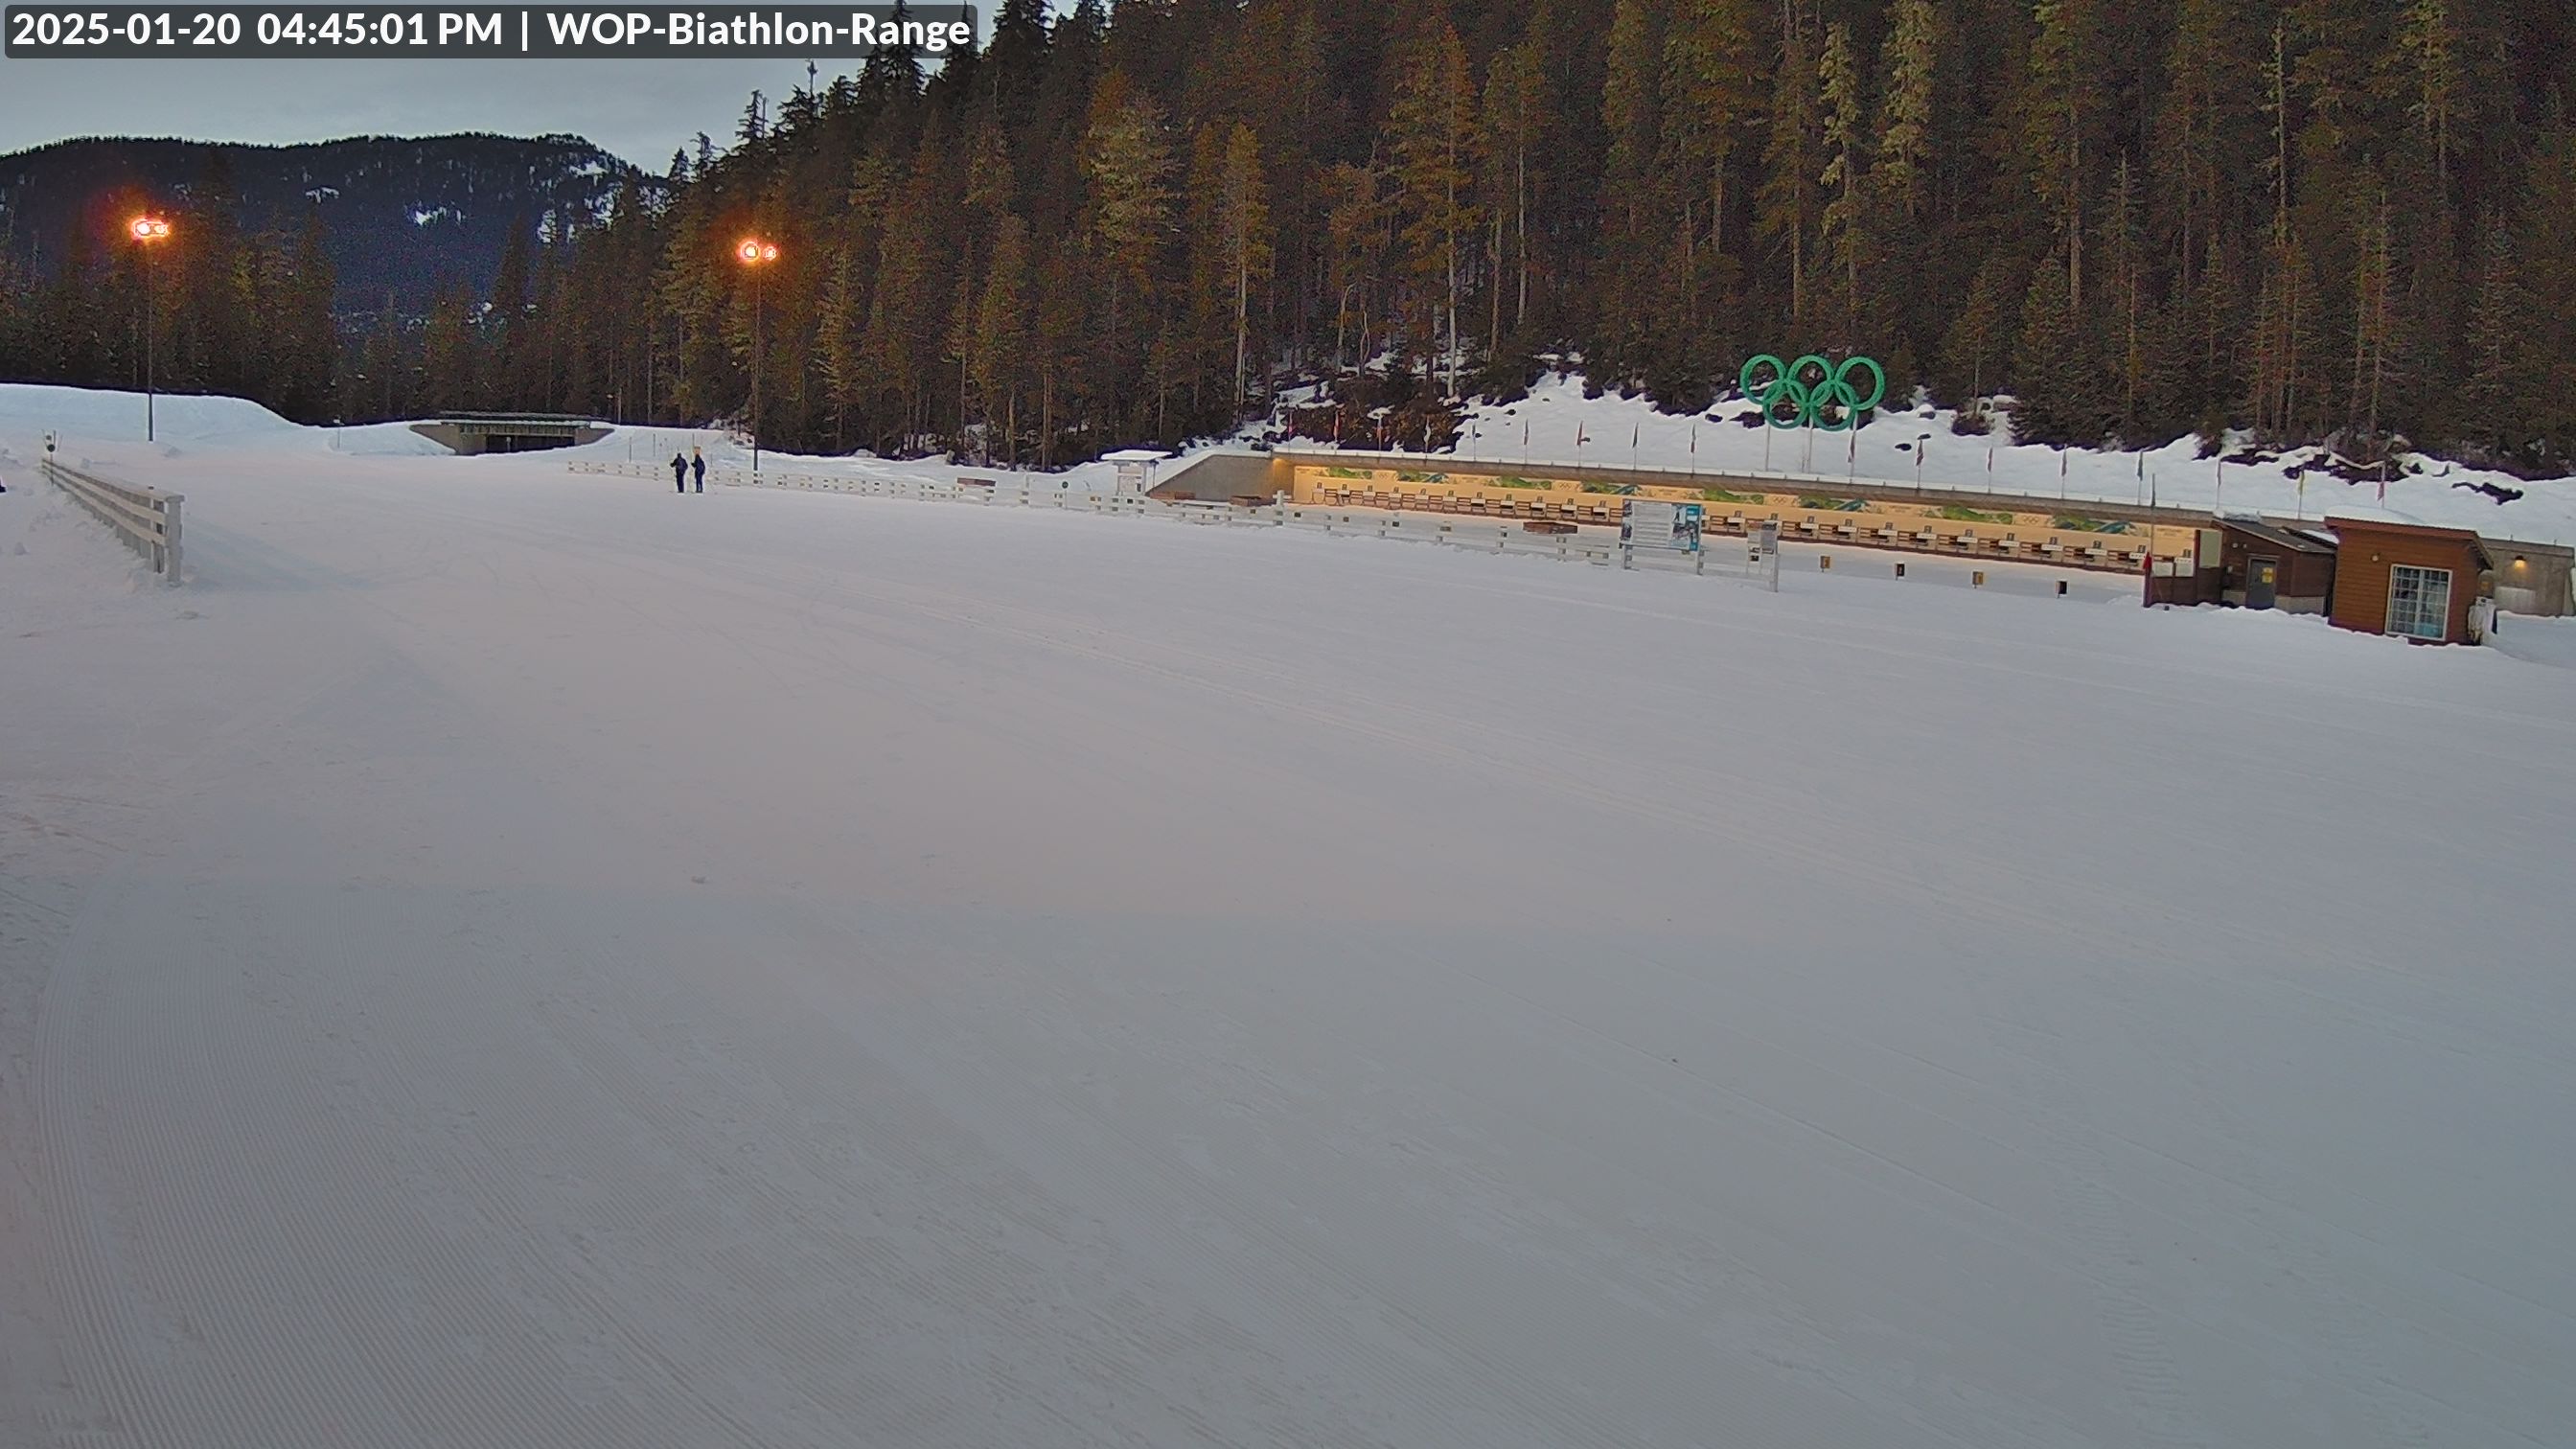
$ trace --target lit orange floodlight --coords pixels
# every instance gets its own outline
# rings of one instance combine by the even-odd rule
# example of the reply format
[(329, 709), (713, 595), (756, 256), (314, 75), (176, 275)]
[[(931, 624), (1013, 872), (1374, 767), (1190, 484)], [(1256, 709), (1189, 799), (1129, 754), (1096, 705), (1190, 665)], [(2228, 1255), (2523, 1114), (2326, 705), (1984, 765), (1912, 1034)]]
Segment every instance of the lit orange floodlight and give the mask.
[(146, 242), (168, 238), (171, 230), (169, 223), (162, 218), (150, 216), (138, 216), (131, 221), (129, 231), (136, 240)]
[(737, 244), (736, 253), (739, 260), (746, 264), (756, 264), (774, 261), (779, 257), (779, 249), (776, 244), (748, 238)]

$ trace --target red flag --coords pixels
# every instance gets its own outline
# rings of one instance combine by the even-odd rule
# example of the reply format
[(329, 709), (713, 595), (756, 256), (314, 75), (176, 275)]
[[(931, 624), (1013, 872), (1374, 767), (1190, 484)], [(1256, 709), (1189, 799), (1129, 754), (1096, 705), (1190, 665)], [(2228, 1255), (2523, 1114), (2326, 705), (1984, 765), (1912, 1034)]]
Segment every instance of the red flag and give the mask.
[(1688, 451), (1695, 456), (1696, 446), (1696, 426), (1694, 422), (1691, 433)]
[(1641, 427), (1641, 423), (1632, 423), (1632, 451), (1638, 446)]
[(1525, 418), (1524, 423), (1524, 447), (1527, 448), (1530, 438), (1530, 429), (1529, 420)]

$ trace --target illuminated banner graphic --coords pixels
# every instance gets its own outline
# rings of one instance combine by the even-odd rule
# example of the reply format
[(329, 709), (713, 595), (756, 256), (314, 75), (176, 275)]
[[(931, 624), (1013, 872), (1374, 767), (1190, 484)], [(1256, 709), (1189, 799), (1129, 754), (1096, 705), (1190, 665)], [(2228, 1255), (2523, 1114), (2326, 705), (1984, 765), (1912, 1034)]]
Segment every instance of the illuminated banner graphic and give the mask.
[(0, 8), (0, 52), (12, 59), (275, 58), (644, 59), (692, 58), (866, 59), (884, 49), (910, 48), (930, 59), (977, 44), (977, 11), (972, 5), (548, 6), (331, 7), (307, 5), (113, 5), (39, 4)]
[[(1884, 370), (1872, 359), (1856, 355), (1837, 365), (1820, 355), (1808, 354), (1787, 365), (1774, 355), (1760, 354), (1748, 359), (1739, 374), (1739, 384), (1745, 396), (1762, 408), (1770, 426), (1781, 428), (1814, 427), (1836, 432), (1854, 427), (1861, 412), (1875, 407), (1887, 391)], [(1869, 376), (1869, 391), (1863, 396), (1852, 377), (1864, 370)]]

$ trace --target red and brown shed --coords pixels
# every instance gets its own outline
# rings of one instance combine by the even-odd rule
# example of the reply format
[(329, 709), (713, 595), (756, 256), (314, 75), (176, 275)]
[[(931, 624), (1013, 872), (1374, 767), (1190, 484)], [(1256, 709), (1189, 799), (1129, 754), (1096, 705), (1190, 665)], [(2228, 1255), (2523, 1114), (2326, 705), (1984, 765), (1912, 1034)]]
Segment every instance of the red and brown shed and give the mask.
[(2329, 612), (2336, 562), (2336, 543), (2304, 528), (2242, 517), (2221, 517), (2221, 602), (2231, 605), (2314, 614)]
[(2335, 626), (2428, 642), (2471, 643), (2471, 606), (2491, 585), (2491, 561), (2475, 532), (2397, 521), (2336, 516), (2326, 521), (2339, 540), (2329, 619)]

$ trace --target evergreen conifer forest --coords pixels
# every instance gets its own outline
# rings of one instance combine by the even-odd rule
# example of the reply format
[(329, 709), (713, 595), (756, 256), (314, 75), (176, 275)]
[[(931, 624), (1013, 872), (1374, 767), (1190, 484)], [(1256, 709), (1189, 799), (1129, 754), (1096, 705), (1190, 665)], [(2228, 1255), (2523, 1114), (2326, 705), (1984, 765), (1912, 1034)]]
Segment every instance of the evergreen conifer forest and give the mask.
[[(2565, 5), (2418, 0), (1138, 0), (1063, 10), (1006, 0), (980, 51), (944, 60), (891, 51), (819, 90), (750, 99), (737, 127), (628, 178), (602, 214), (525, 217), (488, 288), (447, 287), (427, 310), (336, 308), (320, 213), (245, 226), (202, 187), (171, 203), (180, 239), (150, 268), (109, 234), (0, 247), (0, 376), (118, 386), (138, 383), (145, 325), (155, 325), (162, 386), (247, 394), (303, 421), (360, 420), (470, 407), (599, 413), (636, 421), (748, 420), (756, 357), (763, 445), (802, 451), (952, 452), (1028, 465), (1064, 465), (1115, 447), (1227, 433), (1318, 381), (1348, 406), (1437, 408), (1462, 395), (1512, 396), (1553, 357), (1675, 410), (1707, 406), (1750, 354), (1865, 353), (1945, 404), (2009, 392), (2023, 441), (2142, 444), (2236, 428), (2369, 462), (2399, 444), (2535, 474), (2576, 470), (2576, 14)], [(775, 263), (739, 263), (744, 237), (776, 244)]]

